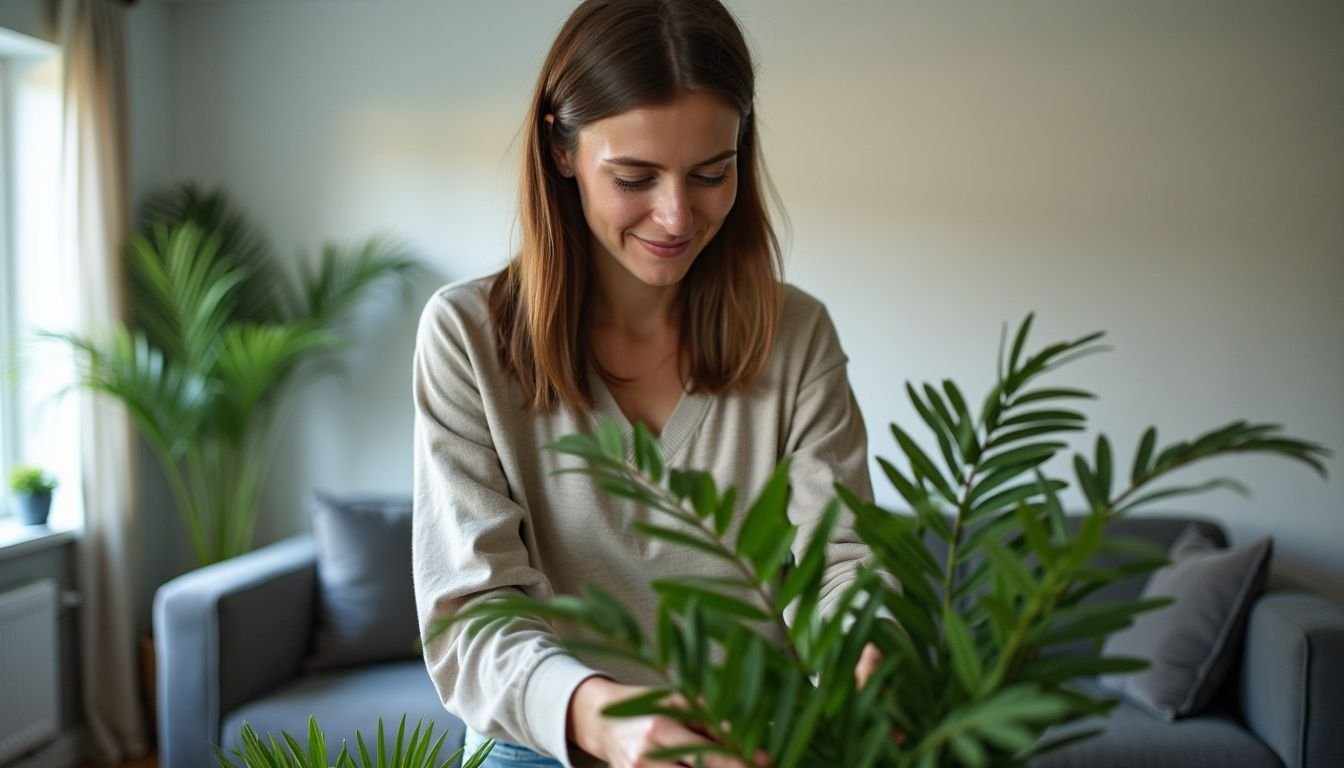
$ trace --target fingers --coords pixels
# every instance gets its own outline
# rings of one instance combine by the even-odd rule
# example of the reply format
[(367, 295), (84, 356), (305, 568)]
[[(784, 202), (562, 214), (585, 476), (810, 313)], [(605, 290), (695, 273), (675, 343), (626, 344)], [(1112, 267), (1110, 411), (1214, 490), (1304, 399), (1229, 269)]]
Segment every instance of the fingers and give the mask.
[(869, 643), (864, 646), (854, 671), (857, 688), (863, 688), (866, 683), (881, 662), (883, 657), (881, 653), (874, 644)]
[[(649, 745), (643, 752), (679, 747), (714, 744), (712, 740), (691, 730), (683, 724), (671, 718), (659, 717), (653, 719), (647, 735)], [(701, 755), (699, 764), (707, 768), (754, 768), (731, 756), (708, 752)], [(635, 768), (666, 768), (697, 765), (697, 757), (689, 756), (676, 763), (670, 763), (641, 759), (635, 763)], [(763, 766), (768, 764), (768, 757), (763, 753), (759, 753), (755, 766)]]

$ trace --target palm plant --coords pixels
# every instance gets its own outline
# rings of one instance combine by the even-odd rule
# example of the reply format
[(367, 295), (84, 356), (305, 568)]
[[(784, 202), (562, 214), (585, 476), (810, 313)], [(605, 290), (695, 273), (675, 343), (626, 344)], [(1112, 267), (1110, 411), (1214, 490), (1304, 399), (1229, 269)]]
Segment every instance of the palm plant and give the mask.
[[(465, 748), (460, 748), (442, 762), (437, 762), (447, 731), (435, 738), (433, 721), (422, 731), (422, 723), (418, 723), (408, 738), (405, 733), (406, 718), (403, 714), (390, 749), (385, 738), (382, 719), (378, 721), (377, 736), (372, 757), (360, 731), (356, 733), (359, 761), (354, 760), (344, 742), (334, 762), (329, 762), (325, 736), (314, 716), (308, 718), (308, 742), (306, 748), (289, 734), (282, 731), (283, 744), (272, 734), (264, 741), (249, 724), (244, 724), (239, 737), (240, 745), (236, 745), (231, 754), (216, 749), (219, 768), (446, 768), (464, 757)], [(493, 740), (486, 742), (462, 762), (460, 768), (479, 768), (493, 747)]]
[(280, 404), (315, 361), (327, 360), (349, 340), (340, 323), (377, 284), (405, 277), (415, 265), (399, 244), (375, 237), (352, 249), (327, 244), (314, 268), (303, 268), (295, 284), (254, 229), (218, 191), (204, 194), (189, 184), (147, 199), (139, 230), (130, 236), (126, 247), (133, 325), (116, 325), (100, 337), (50, 333), (74, 349), (81, 370), (76, 384), (118, 400), (128, 411), (160, 465), (186, 525), (198, 565), (212, 563), (246, 552), (251, 545), (260, 491), (275, 452)]
[[(1232, 453), (1275, 454), (1302, 462), (1323, 474), (1326, 448), (1280, 435), (1280, 426), (1240, 421), (1158, 449), (1156, 429), (1144, 432), (1127, 478), (1119, 478), (1108, 439), (1098, 435), (1093, 457), (1075, 455), (1072, 468), (1089, 509), (1074, 533), (1058, 498), (1069, 483), (1045, 476), (1040, 467), (1067, 446), (1056, 437), (1084, 429), (1086, 417), (1058, 402), (1095, 397), (1084, 390), (1034, 386), (1042, 375), (1098, 348), (1100, 332), (1024, 356), (1031, 315), (1020, 326), (1005, 364), (1006, 328), (996, 381), (977, 418), (953, 381), (906, 390), (938, 443), (942, 467), (896, 424), (891, 430), (907, 461), (906, 470), (879, 459), (885, 474), (914, 514), (898, 514), (865, 501), (842, 485), (796, 560), (791, 551), (799, 530), (787, 519), (788, 467), (783, 463), (739, 518), (734, 487), (721, 491), (704, 471), (664, 468), (657, 440), (637, 424), (631, 458), (614, 424), (562, 439), (550, 448), (582, 459), (587, 465), (567, 470), (591, 475), (603, 490), (663, 513), (667, 524), (636, 523), (640, 533), (732, 563), (741, 577), (722, 581), (687, 577), (652, 582), (659, 601), (655, 628), (647, 632), (617, 600), (599, 589), (541, 600), (519, 594), (486, 601), (434, 628), (467, 621), (469, 631), (525, 613), (581, 629), (564, 642), (572, 652), (613, 655), (650, 669), (663, 684), (606, 710), (608, 716), (668, 715), (713, 738), (715, 744), (650, 753), (650, 759), (674, 760), (711, 752), (730, 754), (749, 764), (762, 748), (776, 766), (862, 766), (1017, 765), (1095, 731), (1042, 743), (1047, 727), (1109, 712), (1115, 701), (1093, 697), (1070, 684), (1081, 677), (1137, 671), (1147, 666), (1141, 659), (1081, 655), (1067, 649), (1086, 639), (1099, 649), (1105, 637), (1169, 601), (1083, 602), (1103, 586), (1166, 564), (1166, 554), (1143, 540), (1104, 536), (1108, 521), (1152, 502), (1221, 487), (1246, 491), (1232, 479), (1148, 491), (1154, 483), (1195, 462)], [(858, 535), (872, 549), (875, 566), (863, 567), (828, 615), (819, 610), (827, 540), (843, 510), (852, 515)], [(854, 669), (866, 644), (874, 643), (884, 657), (865, 685), (856, 684)], [(1098, 566), (1099, 555), (1120, 556), (1120, 565)]]

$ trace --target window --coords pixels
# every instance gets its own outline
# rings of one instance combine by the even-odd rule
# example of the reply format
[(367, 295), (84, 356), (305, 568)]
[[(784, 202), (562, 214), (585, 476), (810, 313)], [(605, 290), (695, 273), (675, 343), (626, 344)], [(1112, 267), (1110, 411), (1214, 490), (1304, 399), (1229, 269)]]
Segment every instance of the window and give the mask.
[[(78, 399), (57, 397), (74, 378), (72, 358), (61, 344), (39, 339), (37, 331), (73, 329), (78, 298), (62, 287), (72, 285), (66, 266), (60, 263), (58, 243), (61, 118), (60, 56), (54, 45), (0, 28), (0, 342), (0, 462), (0, 476), (7, 482), (10, 468), (19, 463), (38, 465), (56, 476), (62, 487), (53, 498), (52, 523), (62, 525), (79, 523)], [(0, 516), (12, 514), (7, 505), (0, 505)]]

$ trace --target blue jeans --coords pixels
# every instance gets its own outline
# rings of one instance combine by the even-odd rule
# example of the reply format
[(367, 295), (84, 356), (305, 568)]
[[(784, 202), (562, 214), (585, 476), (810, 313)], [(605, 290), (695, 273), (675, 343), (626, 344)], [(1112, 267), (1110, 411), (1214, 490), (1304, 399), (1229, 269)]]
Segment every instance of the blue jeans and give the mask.
[[(497, 741), (488, 757), (480, 768), (563, 768), (562, 763), (525, 747), (501, 741)], [(465, 749), (463, 763), (485, 741), (485, 737), (468, 728), (465, 735)]]

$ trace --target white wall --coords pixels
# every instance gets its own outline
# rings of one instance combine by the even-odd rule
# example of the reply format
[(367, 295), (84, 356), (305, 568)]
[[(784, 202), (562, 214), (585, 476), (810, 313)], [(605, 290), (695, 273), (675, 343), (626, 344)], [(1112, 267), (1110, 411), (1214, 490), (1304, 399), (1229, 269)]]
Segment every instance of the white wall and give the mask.
[[(868, 420), (875, 455), (897, 453), (885, 425), (895, 419), (923, 436), (903, 384), (951, 376), (978, 399), (990, 384), (1001, 325), (1037, 311), (1036, 345), (1104, 328), (1116, 350), (1065, 369), (1055, 382), (1091, 388), (1103, 396), (1089, 411), (1127, 464), (1142, 428), (1158, 423), (1166, 439), (1189, 436), (1239, 417), (1280, 423), (1296, 435), (1344, 449), (1344, 54), (1344, 6), (1334, 2), (1025, 2), (994, 4), (739, 0), (733, 3), (754, 41), (761, 69), (759, 105), (768, 159), (792, 221), (787, 277), (828, 302), (851, 357), (851, 378)], [(438, 274), (407, 301), (370, 313), (346, 377), (316, 384), (297, 405), (266, 495), (261, 537), (268, 540), (307, 525), (300, 503), (306, 490), (406, 492), (410, 484), (409, 357), (418, 307), (437, 281), (486, 274), (508, 258), (518, 123), (545, 50), (569, 3), (315, 0), (150, 3), (132, 9), (132, 25), (155, 26), (165, 13), (167, 84), (142, 71), (134, 88), (167, 90), (163, 117), (135, 116), (138, 131), (166, 130), (166, 138), (136, 144), (167, 159), (156, 177), (222, 184), (262, 222), (285, 254), (388, 230), (406, 237)], [(1215, 493), (1180, 505), (1224, 520), (1236, 540), (1275, 534), (1279, 579), (1310, 581), (1344, 600), (1344, 486), (1277, 459), (1237, 459), (1186, 475), (1188, 481), (1225, 473), (1249, 482), (1254, 498)], [(878, 482), (879, 499), (896, 498)]]

